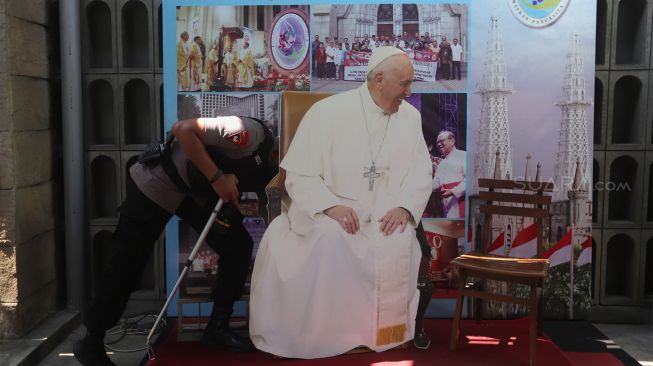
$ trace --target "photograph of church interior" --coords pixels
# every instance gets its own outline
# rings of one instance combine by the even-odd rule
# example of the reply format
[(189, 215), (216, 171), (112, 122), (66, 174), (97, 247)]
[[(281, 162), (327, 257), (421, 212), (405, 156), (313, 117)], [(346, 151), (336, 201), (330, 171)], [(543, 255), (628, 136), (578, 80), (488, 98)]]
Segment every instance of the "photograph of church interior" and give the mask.
[(586, 366), (653, 365), (653, 0), (437, 0), (409, 3), (295, 1), (127, 0), (0, 0), (0, 365), (90, 366), (223, 365), (327, 366), (522, 365)]

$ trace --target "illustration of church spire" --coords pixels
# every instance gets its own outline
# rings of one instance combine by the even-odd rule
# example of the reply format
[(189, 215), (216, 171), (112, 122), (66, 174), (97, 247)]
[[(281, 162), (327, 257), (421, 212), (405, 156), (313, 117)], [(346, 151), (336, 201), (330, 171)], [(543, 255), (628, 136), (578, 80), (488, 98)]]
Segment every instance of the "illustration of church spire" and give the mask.
[(495, 179), (501, 179), (501, 169), (500, 156), (500, 152), (498, 148), (495, 154), (495, 161), (493, 177)]
[(591, 175), (590, 167), (588, 163), (589, 153), (587, 122), (587, 108), (593, 103), (587, 97), (586, 93), (583, 60), (581, 52), (580, 37), (578, 33), (573, 33), (570, 38), (570, 44), (567, 56), (563, 88), (564, 96), (558, 99), (556, 104), (562, 111), (555, 176), (555, 187), (554, 200), (559, 201), (568, 199), (567, 193), (572, 187), (576, 165), (582, 173), (582, 180), (590, 183)]
[[(512, 89), (506, 80), (506, 66), (503, 47), (501, 28), (497, 17), (490, 17), (490, 36), (487, 45), (482, 82), (477, 87), (476, 93), (482, 97), (478, 139), (478, 148), (474, 163), (474, 176), (481, 178), (489, 178), (494, 176), (507, 177), (512, 177), (512, 154), (508, 116), (508, 110), (507, 97), (512, 93)], [(495, 153), (499, 152), (500, 171), (495, 174)], [(472, 181), (471, 194), (478, 194), (478, 186)]]
[(572, 189), (575, 191), (581, 191), (579, 190), (587, 191), (585, 181), (582, 176), (580, 159), (578, 159), (576, 164)]
[(587, 182), (583, 177), (583, 165), (579, 158), (575, 163), (575, 169), (573, 183), (572, 187), (567, 192), (567, 197), (569, 201), (570, 209), (570, 220), (573, 230), (573, 243), (578, 245), (591, 235), (591, 201), (589, 189)]

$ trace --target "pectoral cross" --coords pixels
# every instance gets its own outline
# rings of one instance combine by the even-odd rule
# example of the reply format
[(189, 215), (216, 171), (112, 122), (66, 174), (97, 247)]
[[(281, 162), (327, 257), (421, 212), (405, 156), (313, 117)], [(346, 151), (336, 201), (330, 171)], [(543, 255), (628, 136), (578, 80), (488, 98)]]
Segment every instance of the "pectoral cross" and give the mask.
[(373, 191), (374, 181), (374, 179), (378, 178), (382, 175), (379, 173), (377, 173), (375, 169), (376, 169), (374, 164), (372, 164), (370, 168), (365, 168), (365, 173), (362, 175), (366, 178), (368, 178), (369, 182), (369, 191)]

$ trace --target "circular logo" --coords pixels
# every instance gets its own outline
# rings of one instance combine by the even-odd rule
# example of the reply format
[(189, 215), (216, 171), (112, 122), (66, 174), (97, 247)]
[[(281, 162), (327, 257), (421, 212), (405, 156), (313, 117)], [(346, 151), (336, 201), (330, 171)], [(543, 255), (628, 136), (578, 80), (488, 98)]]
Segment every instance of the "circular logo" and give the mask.
[(307, 67), (308, 63), (310, 37), (307, 22), (306, 15), (298, 9), (288, 9), (277, 16), (273, 22), (271, 30), (268, 37), (268, 49), (271, 61), (274, 66), (287, 72), (295, 72)]
[(570, 0), (508, 0), (509, 6), (513, 13), (520, 21), (528, 26), (538, 28), (549, 26), (561, 17), (569, 4)]

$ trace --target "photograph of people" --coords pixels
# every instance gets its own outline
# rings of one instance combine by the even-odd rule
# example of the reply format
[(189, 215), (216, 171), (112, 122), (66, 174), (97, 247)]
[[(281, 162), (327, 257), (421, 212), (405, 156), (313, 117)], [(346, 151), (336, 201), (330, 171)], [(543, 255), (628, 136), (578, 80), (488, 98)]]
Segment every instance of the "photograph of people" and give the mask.
[(424, 213), (423, 218), (439, 218), (466, 219), (466, 213), (465, 207), (467, 192), (466, 166), (467, 112), (467, 95), (462, 93), (416, 93), (405, 99), (421, 112), (423, 132), (432, 162), (432, 193)]
[(465, 228), (465, 220), (432, 220), (428, 219), (422, 221), (424, 229), (426, 241), (430, 249), (429, 279), (434, 283), (434, 292), (436, 293), (455, 289), (454, 275), (452, 269), (449, 265), (450, 261), (465, 252), (466, 247)]
[(308, 19), (308, 5), (300, 5), (266, 6), (253, 6), (181, 6), (176, 9), (177, 57), (177, 91), (188, 92), (275, 91), (288, 90), (309, 90), (310, 86), (309, 76), (311, 49)]
[(454, 133), (447, 130), (443, 130), (437, 135), (436, 146), (438, 152), (442, 158), (435, 164), (435, 174), (433, 178), (432, 184), (433, 192), (440, 192), (443, 210), (443, 216), (447, 218), (465, 218), (466, 180), (466, 152), (456, 148), (456, 139)]
[[(365, 79), (368, 60), (373, 50), (381, 46), (394, 46), (405, 52), (411, 61), (415, 73), (413, 87), (413, 91), (424, 92), (433, 92), (441, 90), (461, 91), (467, 89), (467, 42), (468, 6), (464, 4), (424, 4), (390, 4), (312, 5), (311, 24), (313, 66), (312, 83), (312, 90), (321, 91), (344, 91), (357, 88)], [(321, 42), (324, 46), (326, 57), (323, 73), (320, 59), (321, 55), (318, 51)]]

